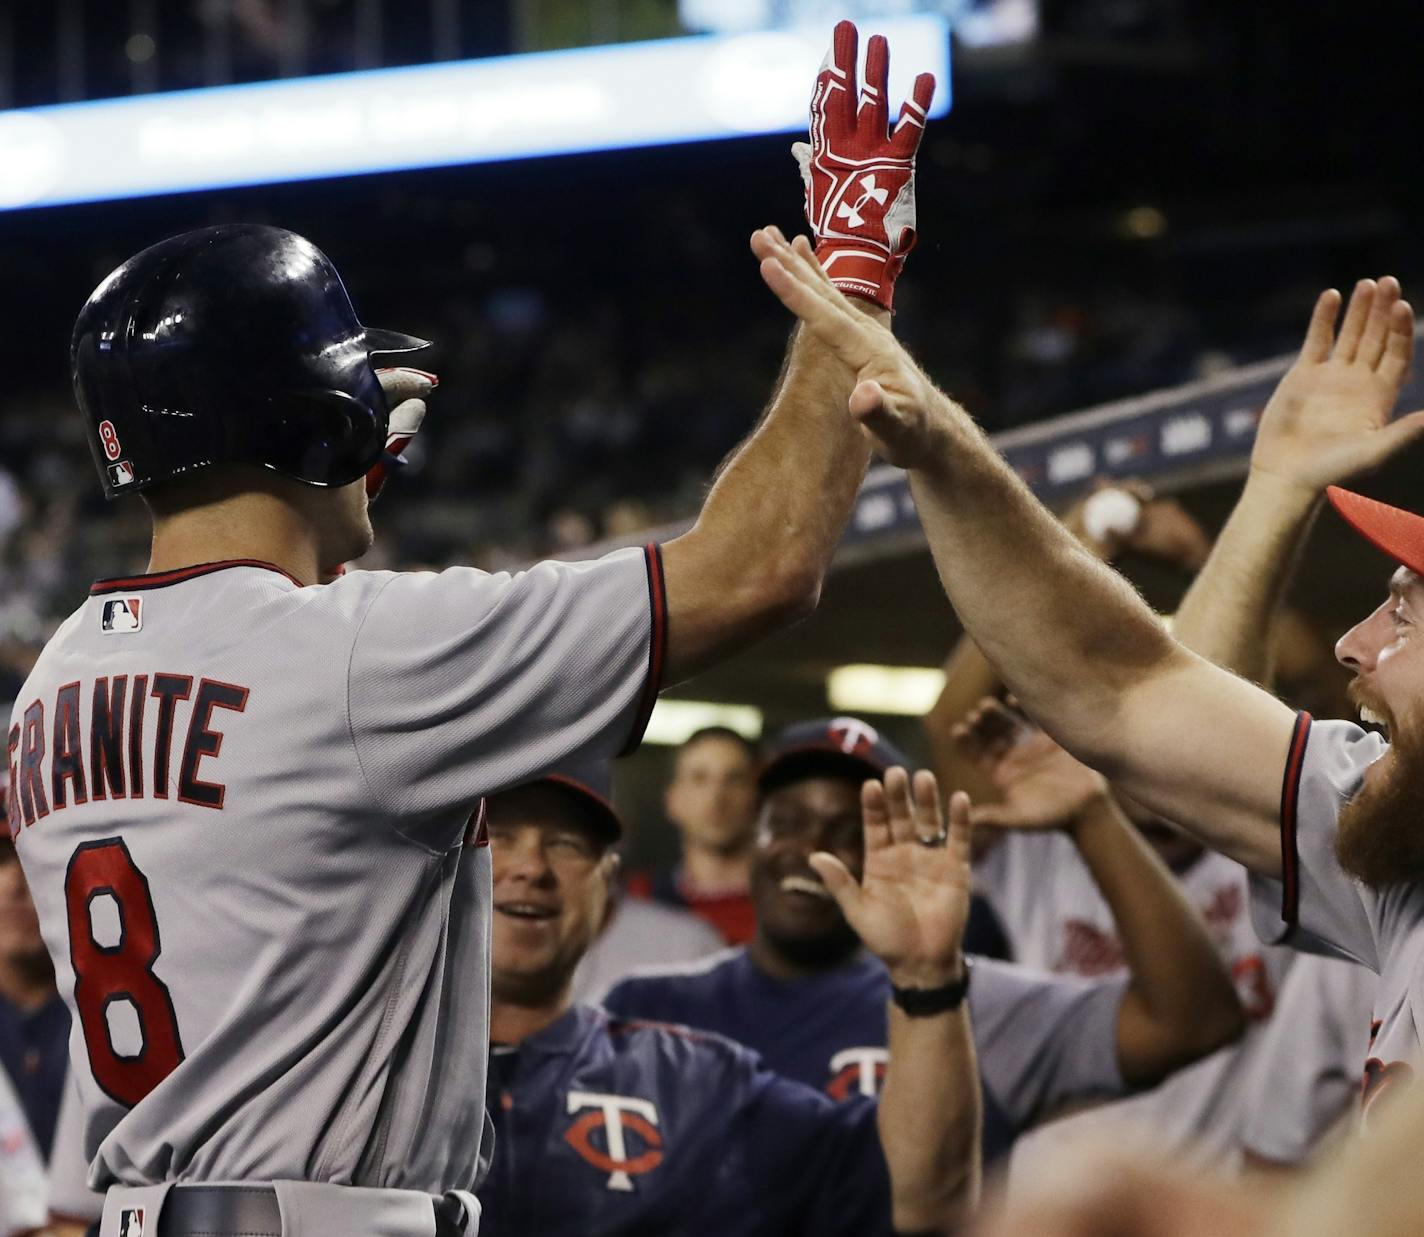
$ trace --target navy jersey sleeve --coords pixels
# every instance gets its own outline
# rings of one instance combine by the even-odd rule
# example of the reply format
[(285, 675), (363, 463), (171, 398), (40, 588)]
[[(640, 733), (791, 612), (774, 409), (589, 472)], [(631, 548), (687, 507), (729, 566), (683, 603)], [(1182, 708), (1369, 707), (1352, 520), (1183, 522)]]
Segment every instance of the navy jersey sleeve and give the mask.
[(809, 1087), (758, 1068), (750, 1099), (741, 1114), (753, 1176), (750, 1193), (755, 1205), (779, 1212), (776, 1232), (822, 1237), (874, 1237), (893, 1233), (889, 1174), (878, 1135), (875, 1102), (865, 1098), (838, 1103)]

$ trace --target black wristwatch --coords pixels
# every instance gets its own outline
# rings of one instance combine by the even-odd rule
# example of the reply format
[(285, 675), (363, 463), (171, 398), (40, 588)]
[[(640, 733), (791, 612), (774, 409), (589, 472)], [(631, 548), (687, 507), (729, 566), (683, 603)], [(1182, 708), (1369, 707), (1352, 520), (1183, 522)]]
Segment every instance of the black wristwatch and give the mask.
[(901, 988), (892, 985), (892, 1000), (903, 1012), (912, 1017), (926, 1017), (955, 1010), (961, 1005), (969, 990), (972, 972), (971, 959), (966, 955), (962, 960), (962, 974), (957, 980), (936, 988)]

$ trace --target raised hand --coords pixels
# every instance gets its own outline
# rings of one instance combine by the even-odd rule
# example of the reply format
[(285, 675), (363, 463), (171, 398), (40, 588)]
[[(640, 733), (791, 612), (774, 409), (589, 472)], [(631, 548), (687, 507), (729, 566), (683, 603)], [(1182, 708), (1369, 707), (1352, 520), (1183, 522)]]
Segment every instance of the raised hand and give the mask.
[(761, 276), (783, 304), (857, 375), (858, 382), (849, 399), (849, 410), (883, 459), (903, 468), (929, 468), (948, 451), (948, 418), (963, 414), (923, 373), (888, 328), (853, 308), (820, 266), (808, 241), (802, 236), (790, 244), (774, 226), (755, 231), (750, 246), (761, 262)]
[(974, 762), (1001, 793), (1003, 802), (976, 806), (972, 814), (974, 825), (1003, 829), (1040, 830), (1069, 828), (1109, 793), (1104, 777), (1076, 760), (1048, 736), (997, 700), (987, 696), (965, 721), (953, 729), (952, 737), (966, 758)]
[(873, 36), (868, 45), (865, 86), (857, 92), (857, 29), (850, 21), (841, 21), (835, 28), (831, 50), (818, 73), (811, 105), (810, 143), (794, 143), (792, 150), (801, 169), (806, 195), (806, 214), (817, 240), (816, 255), (838, 288), (890, 309), (895, 281), (915, 240), (914, 162), (936, 83), (932, 74), (919, 74), (892, 133), (888, 129), (888, 44), (883, 36)]
[(1335, 326), (1342, 297), (1333, 289), (1320, 294), (1299, 357), (1280, 382), (1263, 412), (1251, 458), (1252, 473), (1266, 475), (1315, 493), (1374, 467), (1424, 432), (1424, 412), (1389, 420), (1409, 371), (1413, 352), (1413, 313), (1393, 276), (1361, 281), (1355, 287), (1337, 335)]
[(954, 981), (961, 969), (960, 949), (971, 897), (970, 848), (970, 802), (962, 792), (951, 797), (947, 828), (942, 815), (936, 779), (929, 771), (919, 770), (912, 779), (899, 767), (888, 770), (883, 782), (867, 780), (862, 789), (864, 860), (862, 878), (858, 883), (838, 858), (822, 851), (808, 859), (867, 948), (885, 963), (896, 986), (930, 988)]

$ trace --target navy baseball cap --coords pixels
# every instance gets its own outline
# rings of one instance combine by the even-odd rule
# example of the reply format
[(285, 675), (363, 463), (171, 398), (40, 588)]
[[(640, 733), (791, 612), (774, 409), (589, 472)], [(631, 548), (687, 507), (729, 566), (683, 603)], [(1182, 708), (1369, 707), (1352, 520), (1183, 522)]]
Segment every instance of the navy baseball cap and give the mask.
[(564, 761), (536, 781), (551, 784), (576, 796), (586, 811), (586, 819), (601, 838), (611, 844), (621, 842), (623, 834), (622, 821), (612, 803), (612, 773), (610, 761), (602, 760)]
[(759, 777), (759, 791), (764, 794), (786, 784), (809, 777), (840, 776), (860, 781), (882, 777), (890, 767), (911, 767), (909, 758), (868, 723), (852, 717), (837, 717), (797, 723), (782, 731), (773, 742)]

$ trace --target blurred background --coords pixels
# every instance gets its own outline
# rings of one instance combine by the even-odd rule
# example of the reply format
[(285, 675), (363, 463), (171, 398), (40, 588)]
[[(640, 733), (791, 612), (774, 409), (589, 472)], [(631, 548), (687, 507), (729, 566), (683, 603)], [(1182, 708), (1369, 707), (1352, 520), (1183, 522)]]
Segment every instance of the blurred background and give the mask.
[[(67, 351), (72, 320), (94, 284), (134, 251), (180, 230), (242, 218), (305, 233), (336, 260), (364, 320), (437, 340), (424, 363), (443, 379), (409, 466), (383, 497), (371, 565), (516, 567), (544, 554), (583, 555), (689, 518), (718, 462), (755, 422), (779, 367), (789, 322), (761, 285), (746, 245), (753, 227), (801, 223), (801, 185), (787, 150), (832, 22), (843, 15), (892, 34), (892, 61), (903, 74), (950, 59), (953, 69), (919, 159), (920, 243), (897, 295), (897, 332), (988, 430), (1042, 454), (1024, 473), (1058, 503), (1102, 473), (1146, 476), (1214, 531), (1233, 502), (1263, 387), (1252, 365), (1295, 348), (1316, 290), (1371, 274), (1421, 274), (1417, 10), (1397, 3), (1247, 4), (1208, 0), (221, 0), (0, 0), (0, 401), (0, 696), (15, 690), (37, 648), (95, 577), (143, 569), (147, 524), (139, 503), (103, 503), (71, 401)], [(673, 740), (716, 719), (754, 733), (802, 717), (855, 710), (911, 746), (956, 628), (893, 476), (880, 478), (814, 620), (673, 694), (653, 737)], [(1304, 571), (1297, 606), (1332, 639), (1380, 588), (1386, 567), (1326, 519), (1312, 546), (1331, 573)], [(650, 744), (623, 768), (619, 789), (635, 821), (656, 818), (667, 749)], [(1185, 580), (1129, 559), (1122, 565), (1160, 609), (1170, 610)], [(1417, 507), (1416, 457), (1376, 481), (1374, 493)], [(731, 106), (782, 92), (786, 65), (796, 66), (793, 112)], [(848, 664), (874, 666), (851, 696), (829, 691), (832, 672)], [(642, 828), (633, 845), (642, 860), (672, 845), (670, 830)], [(1099, 431), (1127, 420), (1133, 435), (1118, 449)], [(1145, 395), (1096, 419), (1068, 414)]]

